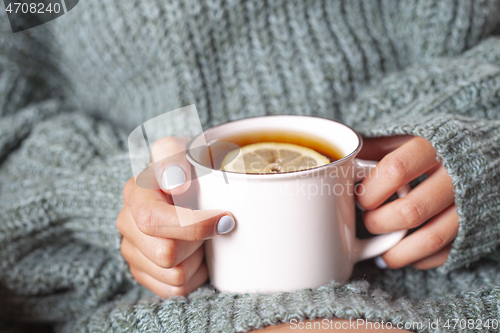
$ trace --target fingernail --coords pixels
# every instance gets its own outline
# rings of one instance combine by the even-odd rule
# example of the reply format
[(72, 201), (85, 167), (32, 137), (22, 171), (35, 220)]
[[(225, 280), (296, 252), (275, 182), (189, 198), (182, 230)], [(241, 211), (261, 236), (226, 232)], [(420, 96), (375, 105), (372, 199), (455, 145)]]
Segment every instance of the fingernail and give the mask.
[(235, 221), (233, 217), (229, 215), (225, 215), (220, 218), (217, 225), (217, 233), (220, 234), (225, 234), (230, 232), (235, 226)]
[(387, 264), (381, 256), (379, 256), (374, 259), (375, 263), (376, 264), (378, 268), (383, 269), (389, 268)]
[(164, 170), (162, 177), (162, 185), (163, 189), (165, 189), (170, 190), (178, 187), (185, 183), (186, 179), (185, 173), (184, 173), (183, 169), (177, 166), (172, 166)]

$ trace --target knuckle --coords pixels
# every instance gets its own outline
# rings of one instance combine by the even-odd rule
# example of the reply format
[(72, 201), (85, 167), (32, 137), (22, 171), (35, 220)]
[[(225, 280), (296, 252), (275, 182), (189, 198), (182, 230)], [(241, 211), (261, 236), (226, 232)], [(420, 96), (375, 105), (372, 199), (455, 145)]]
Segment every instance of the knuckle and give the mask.
[(436, 152), (436, 150), (428, 140), (423, 137), (417, 136), (412, 139), (416, 144), (419, 149), (424, 150), (429, 150), (435, 152)]
[(155, 247), (154, 252), (154, 261), (158, 266), (162, 268), (169, 269), (175, 267), (177, 258), (177, 245), (175, 241), (171, 240), (167, 240), (162, 242)]
[(173, 138), (171, 137), (164, 137), (160, 139), (156, 141), (155, 141), (151, 148), (152, 153), (157, 153), (164, 148), (169, 145), (173, 142)]
[(144, 206), (140, 206), (136, 211), (135, 215), (135, 219), (137, 226), (142, 232), (146, 233), (147, 229), (150, 227), (151, 215), (151, 211), (150, 207)]
[(426, 246), (430, 251), (435, 252), (441, 249), (445, 244), (446, 240), (444, 236), (441, 233), (437, 232), (430, 232), (427, 236), (425, 240), (426, 244)]
[(194, 241), (198, 241), (206, 239), (209, 237), (209, 231), (208, 226), (206, 223), (200, 222), (198, 223), (193, 224), (194, 228), (194, 229), (191, 236), (193, 242)]
[(187, 282), (187, 277), (185, 269), (181, 266), (176, 266), (171, 269), (169, 273), (169, 281), (171, 285), (176, 286), (182, 286), (186, 284)]
[(391, 182), (400, 183), (404, 182), (406, 180), (408, 171), (407, 172), (407, 167), (405, 163), (399, 156), (395, 155), (388, 155), (384, 168), (382, 168), (383, 172), (383, 176)]
[(364, 215), (363, 220), (366, 228), (369, 232), (373, 234), (377, 234), (380, 230), (380, 224), (376, 218), (374, 217), (372, 212), (366, 212)]
[(163, 137), (154, 143), (151, 148), (151, 153), (157, 160), (166, 158), (170, 154), (179, 152), (183, 150), (180, 144), (179, 140), (173, 137)]
[(154, 235), (157, 227), (157, 219), (154, 211), (152, 206), (146, 204), (139, 207), (136, 211), (134, 215), (136, 224), (140, 231), (148, 235)]
[(408, 228), (412, 228), (416, 227), (420, 225), (425, 215), (425, 210), (423, 206), (419, 205), (416, 201), (408, 199), (404, 200), (403, 198), (399, 206), (399, 213), (401, 217), (406, 224)]

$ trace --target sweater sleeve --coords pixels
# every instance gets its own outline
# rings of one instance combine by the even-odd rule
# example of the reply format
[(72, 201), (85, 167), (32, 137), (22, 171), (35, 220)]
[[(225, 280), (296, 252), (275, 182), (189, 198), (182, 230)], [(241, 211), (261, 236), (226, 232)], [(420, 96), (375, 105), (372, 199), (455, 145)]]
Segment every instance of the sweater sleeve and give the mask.
[(64, 77), (58, 70), (58, 57), (50, 31), (43, 26), (12, 34), (4, 11), (0, 20), (0, 145), (0, 303), (2, 307), (0, 322), (17, 320), (61, 322), (111, 298), (133, 282), (119, 250), (119, 235), (114, 223), (122, 205), (121, 193), (123, 185), (131, 173), (125, 138), (115, 127), (101, 120), (97, 120), (65, 104), (68, 91)]
[[(119, 250), (120, 236), (114, 224), (122, 205), (122, 188), (127, 179), (131, 176), (130, 163), (123, 135), (118, 134), (112, 126), (81, 113), (65, 109), (58, 101), (49, 100), (30, 105), (11, 116), (0, 119), (0, 131), (6, 133), (12, 146), (17, 147), (5, 157), (0, 169), (0, 215), (2, 219), (0, 226), (0, 282), (8, 296), (4, 302), (4, 315), (11, 319), (61, 322), (112, 298), (122, 290), (134, 283)], [(38, 113), (53, 113), (45, 120), (33, 125), (29, 133), (22, 132), (25, 125)]]
[(500, 173), (500, 38), (490, 38), (457, 58), (439, 58), (413, 66), (401, 72), (388, 76), (371, 89), (366, 89), (345, 112), (345, 121), (354, 127), (363, 135), (372, 137), (409, 134), (421, 136), (429, 140), (442, 158), (443, 164), (452, 178), (455, 191), (455, 202), (458, 208), (459, 220), (459, 230), (447, 261), (439, 270), (445, 272), (471, 263), (484, 256), (494, 256), (500, 242), (500, 200), (498, 196)]

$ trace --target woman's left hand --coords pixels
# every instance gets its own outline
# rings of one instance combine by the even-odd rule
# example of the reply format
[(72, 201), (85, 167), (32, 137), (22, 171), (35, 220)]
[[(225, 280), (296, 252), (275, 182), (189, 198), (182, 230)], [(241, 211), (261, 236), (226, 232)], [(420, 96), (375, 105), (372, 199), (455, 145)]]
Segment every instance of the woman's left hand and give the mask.
[[(380, 234), (399, 230), (416, 228), (428, 220), (429, 222), (413, 233), (403, 239), (395, 246), (381, 256), (389, 268), (399, 268), (409, 265), (419, 269), (428, 269), (440, 266), (446, 261), (459, 227), (457, 209), (454, 203), (455, 197), (452, 180), (438, 158), (436, 151), (428, 141), (422, 137), (399, 136), (386, 138), (364, 139), (365, 144), (358, 158), (379, 160), (383, 156), (379, 163), (361, 183), (363, 187), (357, 198), (362, 207), (368, 211), (364, 213), (364, 222), (367, 229), (374, 234)], [(413, 189), (404, 197), (389, 203), (382, 205), (397, 189), (425, 173), (429, 177)]]

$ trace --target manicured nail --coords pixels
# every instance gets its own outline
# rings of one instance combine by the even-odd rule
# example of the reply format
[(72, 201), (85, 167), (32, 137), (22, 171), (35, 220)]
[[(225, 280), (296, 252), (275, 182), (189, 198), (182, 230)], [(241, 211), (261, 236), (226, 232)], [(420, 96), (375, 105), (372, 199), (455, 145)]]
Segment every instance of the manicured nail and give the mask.
[(235, 226), (235, 221), (233, 217), (229, 215), (225, 215), (220, 218), (217, 225), (217, 233), (220, 234), (225, 234), (230, 232)]
[(376, 264), (378, 268), (383, 269), (389, 268), (387, 264), (381, 256), (379, 256), (375, 258), (375, 264)]
[(183, 169), (177, 166), (172, 166), (164, 170), (162, 177), (162, 185), (163, 189), (165, 189), (170, 190), (178, 187), (185, 183), (186, 179), (185, 173), (184, 173)]

